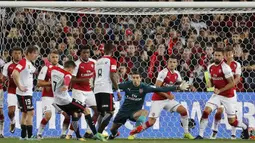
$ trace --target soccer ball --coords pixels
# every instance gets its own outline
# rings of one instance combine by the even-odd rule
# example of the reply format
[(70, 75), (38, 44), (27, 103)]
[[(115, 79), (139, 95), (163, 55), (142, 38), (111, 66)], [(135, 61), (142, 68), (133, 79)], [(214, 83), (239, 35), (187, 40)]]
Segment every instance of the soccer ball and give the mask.
[[(189, 123), (188, 124), (189, 130), (195, 128), (196, 124), (195, 120), (191, 118), (189, 118), (188, 121)], [(181, 125), (182, 126), (183, 126), (182, 122)]]
[(109, 135), (108, 132), (104, 130), (102, 134), (106, 139)]

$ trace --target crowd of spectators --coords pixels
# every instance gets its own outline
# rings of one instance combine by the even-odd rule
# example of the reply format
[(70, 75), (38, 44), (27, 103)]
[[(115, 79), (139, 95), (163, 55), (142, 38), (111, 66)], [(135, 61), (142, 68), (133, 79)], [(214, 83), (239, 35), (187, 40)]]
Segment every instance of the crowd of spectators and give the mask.
[(12, 47), (17, 46), (24, 48), (31, 44), (37, 45), (40, 49), (40, 57), (34, 64), (39, 68), (47, 62), (47, 56), (51, 49), (55, 48), (59, 50), (62, 63), (69, 59), (77, 60), (78, 57), (76, 53), (80, 45), (89, 45), (91, 48), (91, 57), (98, 60), (103, 54), (104, 44), (109, 41), (113, 42), (115, 46), (114, 57), (118, 60), (118, 64), (121, 81), (129, 80), (130, 69), (134, 68), (138, 69), (141, 73), (144, 81), (150, 84), (155, 82), (158, 72), (166, 67), (168, 57), (173, 54), (178, 57), (178, 68), (184, 80), (191, 82), (200, 91), (206, 91), (204, 73), (207, 69), (207, 66), (213, 62), (213, 52), (215, 48), (224, 48), (228, 46), (232, 46), (235, 54), (234, 57), (242, 66), (242, 82), (238, 87), (238, 91), (254, 91), (255, 87), (255, 14), (251, 13), (240, 14), (214, 14), (166, 15), (140, 16), (142, 15), (132, 16), (79, 14), (71, 13), (63, 13), (22, 9), (6, 8), (1, 14), (0, 21), (2, 21), (1, 30), (1, 58), (6, 62), (10, 59), (9, 52)]

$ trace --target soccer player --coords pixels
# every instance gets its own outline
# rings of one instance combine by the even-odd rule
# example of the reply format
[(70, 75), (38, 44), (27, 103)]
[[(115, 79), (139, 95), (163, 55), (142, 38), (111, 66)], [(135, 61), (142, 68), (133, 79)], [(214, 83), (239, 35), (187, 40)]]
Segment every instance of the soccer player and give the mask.
[(105, 45), (104, 49), (104, 53), (105, 55), (96, 62), (95, 70), (96, 72), (94, 90), (95, 95), (96, 99), (97, 108), (99, 113), (98, 121), (99, 127), (97, 132), (102, 133), (112, 117), (114, 112), (113, 93), (112, 87), (117, 90), (118, 100), (121, 100), (121, 96), (120, 91), (118, 87), (118, 80), (119, 82), (117, 71), (117, 64), (116, 60), (112, 57), (112, 54), (114, 47), (111, 43), (109, 43)]
[(3, 133), (4, 120), (3, 109), (3, 99), (4, 95), (3, 86), (2, 82), (3, 84), (2, 78), (3, 74), (2, 76), (2, 72), (1, 72), (4, 65), (4, 64), (5, 63), (0, 61), (0, 138), (4, 138)]
[[(56, 108), (60, 108), (57, 110), (61, 110), (72, 116), (72, 125), (77, 138), (77, 139), (81, 141), (85, 141), (86, 140), (81, 137), (79, 130), (78, 122), (79, 120), (79, 113), (82, 112), (86, 115), (86, 120), (91, 129), (96, 128), (93, 124), (92, 119), (89, 112), (89, 109), (85, 107), (83, 103), (82, 102), (71, 97), (68, 92), (68, 88), (71, 81), (72, 76), (71, 74), (74, 70), (76, 66), (74, 62), (72, 61), (66, 61), (64, 64), (64, 69), (58, 67), (54, 67), (51, 73), (51, 83), (54, 96), (54, 103)], [(96, 134), (95, 137), (100, 140), (105, 141), (105, 138), (100, 134)]]
[(33, 75), (36, 70), (37, 69), (33, 66), (32, 62), (36, 60), (38, 55), (38, 51), (37, 47), (33, 46), (29, 46), (26, 51), (25, 54), (25, 58), (19, 61), (18, 65), (15, 68), (12, 74), (13, 79), (17, 87), (16, 89), (16, 93), (19, 105), (19, 109), (20, 109), (22, 113), (21, 122), (21, 140), (24, 140), (26, 136), (30, 139), (32, 135), (33, 127), (33, 121), (34, 109), (32, 100), (33, 90)]
[[(113, 139), (119, 135), (118, 130), (121, 126), (125, 124), (126, 120), (130, 120), (136, 122), (136, 127), (144, 123), (149, 112), (143, 109), (142, 108), (146, 94), (152, 92), (166, 92), (173, 91), (178, 89), (182, 90), (186, 90), (189, 86), (186, 82), (183, 83), (179, 86), (159, 87), (157, 88), (153, 86), (151, 86), (141, 82), (141, 78), (140, 74), (136, 71), (135, 71), (133, 72), (132, 73), (132, 81), (122, 82), (124, 83), (119, 84), (119, 88), (122, 89), (125, 93), (126, 98), (125, 98), (124, 102), (118, 112), (113, 122), (113, 124), (111, 128), (111, 133), (112, 133), (109, 137), (109, 139)], [(129, 139), (134, 139), (134, 136), (129, 136), (128, 140)]]
[[(58, 64), (59, 60), (59, 54), (57, 50), (51, 50), (49, 56), (49, 60), (51, 64), (47, 66), (46, 64), (41, 70), (38, 77), (38, 81), (37, 86), (39, 87), (43, 87), (42, 96), (42, 104), (43, 118), (41, 121), (40, 127), (39, 127), (37, 135), (37, 138), (40, 139), (42, 138), (42, 134), (45, 127), (51, 118), (52, 114), (51, 110), (54, 108), (52, 105), (54, 101), (54, 98), (51, 86), (51, 72), (54, 67), (58, 67), (63, 68), (62, 66)], [(65, 137), (65, 134), (68, 127), (70, 123), (70, 118), (64, 114), (63, 114), (65, 117), (64, 121), (63, 121), (62, 134), (61, 136), (63, 139)], [(64, 135), (64, 137), (63, 138), (62, 136)]]
[[(225, 57), (226, 61), (224, 62), (229, 65), (234, 76), (234, 84), (237, 85), (240, 81), (241, 71), (241, 67), (240, 63), (236, 62), (233, 57), (234, 56), (233, 49), (231, 48), (226, 48), (225, 51)], [(217, 110), (217, 111), (214, 118), (214, 122), (212, 126), (213, 128), (213, 132), (211, 136), (211, 139), (216, 139), (219, 123), (220, 125), (221, 116), (224, 110), (224, 107), (220, 106)], [(231, 139), (236, 139), (236, 127), (233, 127), (232, 125), (231, 135)], [(234, 97), (236, 101), (237, 103), (237, 96), (235, 92), (233, 99)]]
[[(72, 82), (72, 86), (73, 88), (72, 93), (72, 97), (75, 99), (80, 101), (92, 109), (94, 113), (92, 119), (95, 123), (97, 119), (98, 115), (97, 110), (95, 97), (93, 92), (91, 88), (95, 75), (95, 65), (96, 61), (90, 58), (90, 47), (86, 46), (80, 48), (78, 52), (79, 58), (75, 63), (76, 63), (76, 67), (73, 73)], [(93, 135), (91, 129), (88, 129), (84, 135), (85, 138), (92, 138), (94, 134), (98, 133), (94, 129), (93, 133)], [(69, 139), (73, 133), (72, 126), (71, 126), (65, 139)]]
[(208, 117), (212, 111), (213, 112), (216, 109), (222, 105), (223, 105), (227, 114), (229, 124), (234, 127), (241, 127), (243, 130), (243, 135), (245, 139), (249, 138), (248, 126), (245, 124), (237, 120), (236, 116), (235, 103), (236, 105), (235, 88), (235, 83), (232, 71), (229, 65), (226, 65), (228, 64), (224, 62), (224, 53), (223, 49), (216, 49), (214, 53), (214, 63), (208, 66), (208, 70), (210, 79), (209, 87), (213, 87), (214, 85), (214, 93), (211, 97), (207, 102), (200, 121), (200, 128), (199, 135), (195, 138), (198, 139), (203, 139), (204, 133), (204, 131), (208, 123)]
[(10, 125), (9, 129), (11, 133), (14, 133), (15, 131), (15, 121), (14, 116), (15, 118), (15, 113), (16, 107), (18, 103), (16, 93), (16, 84), (15, 84), (11, 75), (13, 71), (17, 65), (18, 63), (22, 58), (22, 54), (23, 52), (21, 48), (15, 47), (12, 50), (11, 54), (12, 56), (12, 61), (6, 63), (3, 69), (3, 83), (7, 83), (9, 84), (5, 86), (8, 88), (7, 93), (8, 91), (7, 98), (8, 110), (8, 114), (10, 121)]
[[(180, 103), (175, 100), (174, 99), (174, 95), (171, 93), (157, 92), (159, 93), (154, 93), (152, 97), (152, 104), (150, 110), (149, 116), (149, 120), (145, 123), (137, 127), (130, 132), (131, 137), (132, 136), (143, 131), (147, 129), (155, 124), (157, 118), (159, 118), (160, 114), (163, 109), (170, 112), (178, 112), (181, 116), (181, 122), (183, 126), (184, 130), (184, 138), (190, 139), (194, 139), (194, 137), (189, 133), (188, 126), (188, 114), (186, 108), (183, 107)], [(182, 83), (183, 82), (179, 72), (175, 70), (177, 66), (177, 59), (176, 57), (172, 55), (169, 59), (167, 64), (167, 68), (166, 68), (159, 72), (156, 82), (156, 87), (167, 86), (174, 85), (178, 85)]]

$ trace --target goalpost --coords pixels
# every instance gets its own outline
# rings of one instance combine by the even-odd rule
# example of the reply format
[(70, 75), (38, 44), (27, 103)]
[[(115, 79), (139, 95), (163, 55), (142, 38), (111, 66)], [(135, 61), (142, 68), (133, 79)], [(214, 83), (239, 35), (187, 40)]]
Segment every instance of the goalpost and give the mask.
[[(253, 49), (255, 34), (255, 2), (51, 2), (1, 1), (0, 4), (0, 49), (2, 59), (7, 60), (8, 53), (13, 46), (20, 46), (22, 49), (31, 44), (39, 45), (40, 49), (40, 58), (36, 62), (37, 69), (39, 70), (44, 62), (47, 62), (47, 56), (51, 48), (57, 48), (61, 54), (61, 61), (63, 62), (68, 59), (76, 60), (77, 56), (76, 52), (80, 45), (87, 45), (91, 46), (91, 50), (92, 58), (97, 59), (103, 54), (103, 49), (104, 43), (110, 41), (114, 42), (116, 49), (114, 55), (117, 60), (121, 72), (126, 69), (127, 73), (133, 68), (137, 68), (142, 74), (144, 81), (149, 84), (154, 84), (159, 69), (166, 66), (165, 62), (169, 55), (174, 54), (178, 57), (180, 62), (178, 69), (184, 79), (195, 85), (200, 92), (184, 92), (174, 93), (176, 99), (188, 109), (190, 117), (196, 120), (196, 127), (190, 131), (195, 137), (198, 133), (199, 129), (199, 122), (205, 103), (210, 97), (212, 93), (207, 91), (205, 84), (207, 77), (205, 73), (206, 67), (210, 63), (213, 47), (218, 47), (233, 46), (237, 56), (251, 56), (255, 53)], [(250, 127), (255, 127), (255, 114), (254, 73), (247, 71), (242, 77), (242, 83), (238, 89), (238, 114), (249, 123)], [(170, 114), (164, 111), (161, 115), (156, 124), (150, 129), (137, 136), (140, 138), (182, 138), (183, 130), (181, 127), (179, 115), (175, 113)], [(61, 130), (61, 126), (63, 118), (58, 114), (53, 114), (52, 118), (43, 135), (47, 137), (59, 137)], [(33, 95), (35, 108), (34, 133), (36, 133), (42, 117), (42, 112), (40, 98), (41, 94), (39, 89), (35, 89), (38, 91)], [(227, 122), (226, 113), (220, 124), (218, 138), (230, 138), (230, 126)], [(10, 134), (8, 130), (9, 120), (7, 115), (6, 94), (5, 95), (4, 106), (5, 124), (5, 128), (4, 132), (5, 136), (19, 136), (19, 130), (16, 130), (15, 134)], [(126, 138), (129, 132), (133, 127), (132, 123), (128, 121), (120, 130), (122, 138)], [(206, 130), (205, 136), (209, 137), (211, 133), (211, 124), (213, 120), (213, 113), (209, 119), (209, 125)], [(145, 103), (143, 107), (149, 111), (151, 102), (150, 101), (151, 95), (147, 95)], [(83, 119), (81, 122), (82, 133), (88, 127)], [(116, 102), (116, 113), (122, 103)], [(246, 62), (253, 63), (253, 59), (249, 58)], [(19, 123), (19, 116), (16, 116), (16, 123)], [(238, 137), (241, 130), (237, 130)], [(123, 80), (129, 77), (123, 76)], [(16, 128), (20, 128), (18, 124)]]

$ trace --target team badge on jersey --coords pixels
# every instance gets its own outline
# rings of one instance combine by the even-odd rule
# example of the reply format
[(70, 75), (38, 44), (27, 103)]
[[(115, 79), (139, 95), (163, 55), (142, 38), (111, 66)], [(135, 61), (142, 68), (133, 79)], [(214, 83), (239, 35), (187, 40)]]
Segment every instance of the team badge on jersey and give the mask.
[(139, 93), (142, 94), (143, 93), (143, 89), (141, 89), (143, 88), (139, 89)]

